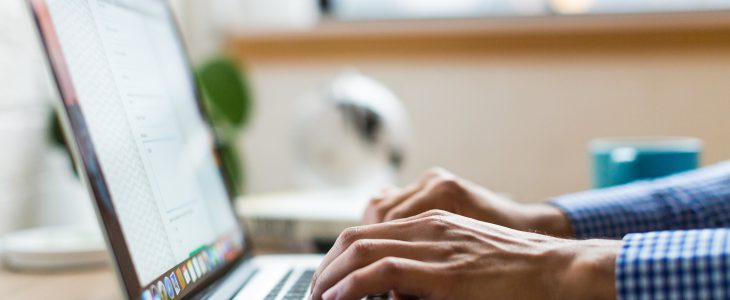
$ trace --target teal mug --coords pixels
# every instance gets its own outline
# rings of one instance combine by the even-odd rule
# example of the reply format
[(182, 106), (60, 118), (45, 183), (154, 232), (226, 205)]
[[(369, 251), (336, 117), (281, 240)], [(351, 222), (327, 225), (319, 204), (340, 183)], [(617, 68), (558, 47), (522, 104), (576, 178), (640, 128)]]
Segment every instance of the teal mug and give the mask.
[(591, 141), (589, 148), (591, 153), (593, 166), (593, 184), (595, 188), (602, 188), (624, 184), (639, 180), (662, 177), (699, 168), (700, 158), (703, 146), (701, 140), (694, 138), (670, 137), (630, 137), (628, 138), (602, 138)]

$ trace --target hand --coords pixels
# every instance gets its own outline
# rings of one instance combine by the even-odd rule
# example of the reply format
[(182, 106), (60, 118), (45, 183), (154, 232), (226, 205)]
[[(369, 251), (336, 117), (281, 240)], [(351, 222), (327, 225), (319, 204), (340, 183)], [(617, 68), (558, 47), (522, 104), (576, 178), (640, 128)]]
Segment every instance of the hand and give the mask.
[(555, 236), (566, 237), (574, 236), (572, 226), (567, 218), (558, 208), (545, 204), (521, 204), (499, 196), (486, 189), (441, 169), (433, 169), (425, 174), (420, 180), (402, 189), (388, 188), (372, 200), (366, 209), (363, 219), (364, 224), (372, 224), (389, 221), (412, 216), (434, 209), (443, 210), (486, 222), (492, 223), (523, 231), (536, 231)]
[(442, 211), (431, 211), (414, 217), (390, 222), (353, 228), (343, 232), (314, 275), (311, 300), (355, 300), (370, 295), (390, 292), (399, 299), (413, 298), (430, 299), (615, 299), (614, 274), (616, 256), (621, 246), (621, 242), (596, 240), (580, 241), (568, 240), (510, 229)]

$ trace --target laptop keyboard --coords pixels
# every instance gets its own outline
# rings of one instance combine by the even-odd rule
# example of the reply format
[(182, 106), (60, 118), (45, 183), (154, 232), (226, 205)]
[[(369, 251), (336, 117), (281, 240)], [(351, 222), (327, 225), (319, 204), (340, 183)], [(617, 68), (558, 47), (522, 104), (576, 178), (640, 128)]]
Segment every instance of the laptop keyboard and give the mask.
[[(307, 269), (301, 272), (299, 276), (289, 288), (282, 296), (282, 291), (287, 282), (294, 273), (294, 269), (291, 269), (283, 276), (267, 295), (263, 300), (300, 300), (305, 299), (313, 276), (316, 270), (312, 269)], [(368, 300), (386, 300), (390, 299), (387, 293), (380, 295), (372, 295), (365, 298)]]
[(314, 269), (307, 269), (300, 273), (298, 277), (284, 295), (280, 295), (287, 282), (294, 272), (293, 268), (287, 272), (272, 289), (263, 300), (299, 300), (304, 299), (309, 288), (310, 283), (315, 271)]

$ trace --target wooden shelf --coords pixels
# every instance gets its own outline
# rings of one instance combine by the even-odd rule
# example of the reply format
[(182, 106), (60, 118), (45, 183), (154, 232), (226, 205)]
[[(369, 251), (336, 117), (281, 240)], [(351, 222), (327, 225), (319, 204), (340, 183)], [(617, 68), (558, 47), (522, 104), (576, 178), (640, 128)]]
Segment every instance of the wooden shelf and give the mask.
[(227, 46), (229, 50), (237, 56), (248, 59), (257, 59), (310, 56), (315, 57), (325, 57), (356, 55), (430, 54), (448, 52), (456, 52), (464, 54), (483, 52), (541, 48), (574, 47), (590, 48), (611, 46), (622, 47), (670, 46), (689, 47), (698, 44), (716, 43), (730, 44), (730, 11), (660, 14), (565, 16), (523, 17), (510, 17), (483, 19), (343, 22), (332, 20), (324, 21), (312, 29), (297, 31), (242, 32), (231, 33)]

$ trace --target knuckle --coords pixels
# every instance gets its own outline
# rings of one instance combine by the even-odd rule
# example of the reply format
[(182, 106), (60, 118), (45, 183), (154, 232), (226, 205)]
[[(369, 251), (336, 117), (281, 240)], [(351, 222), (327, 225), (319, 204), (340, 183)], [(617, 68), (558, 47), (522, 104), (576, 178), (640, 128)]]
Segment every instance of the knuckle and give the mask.
[(366, 240), (359, 240), (355, 242), (351, 245), (353, 253), (356, 257), (362, 257), (366, 256), (372, 252), (373, 250), (374, 244), (372, 241)]
[(427, 216), (432, 217), (443, 217), (448, 215), (449, 213), (449, 212), (439, 209), (430, 209), (426, 214)]
[(362, 231), (362, 228), (358, 226), (354, 227), (350, 227), (342, 231), (342, 232), (339, 237), (339, 242), (340, 240), (341, 244), (348, 245), (358, 240), (358, 238)]
[(394, 257), (387, 257), (382, 259), (379, 263), (379, 268), (380, 272), (384, 275), (397, 275), (400, 271), (402, 269), (400, 260)]
[(372, 198), (371, 198), (369, 202), (368, 201), (368, 206), (371, 207), (377, 207), (384, 199), (384, 197), (382, 196), (376, 196)]
[(459, 180), (453, 177), (447, 178), (441, 178), (434, 184), (434, 188), (435, 192), (446, 193), (456, 193), (462, 191), (463, 187)]
[(449, 171), (442, 167), (433, 167), (429, 169), (426, 174), (430, 176), (435, 177), (451, 176), (451, 174)]
[(433, 215), (426, 218), (425, 217), (426, 222), (434, 231), (439, 232), (444, 232), (449, 231), (450, 227), (449, 223), (445, 222), (442, 216), (440, 215)]
[(445, 172), (444, 171), (442, 168), (438, 167), (432, 167), (434, 168), (430, 168), (424, 175), (425, 178), (435, 177), (440, 175)]

